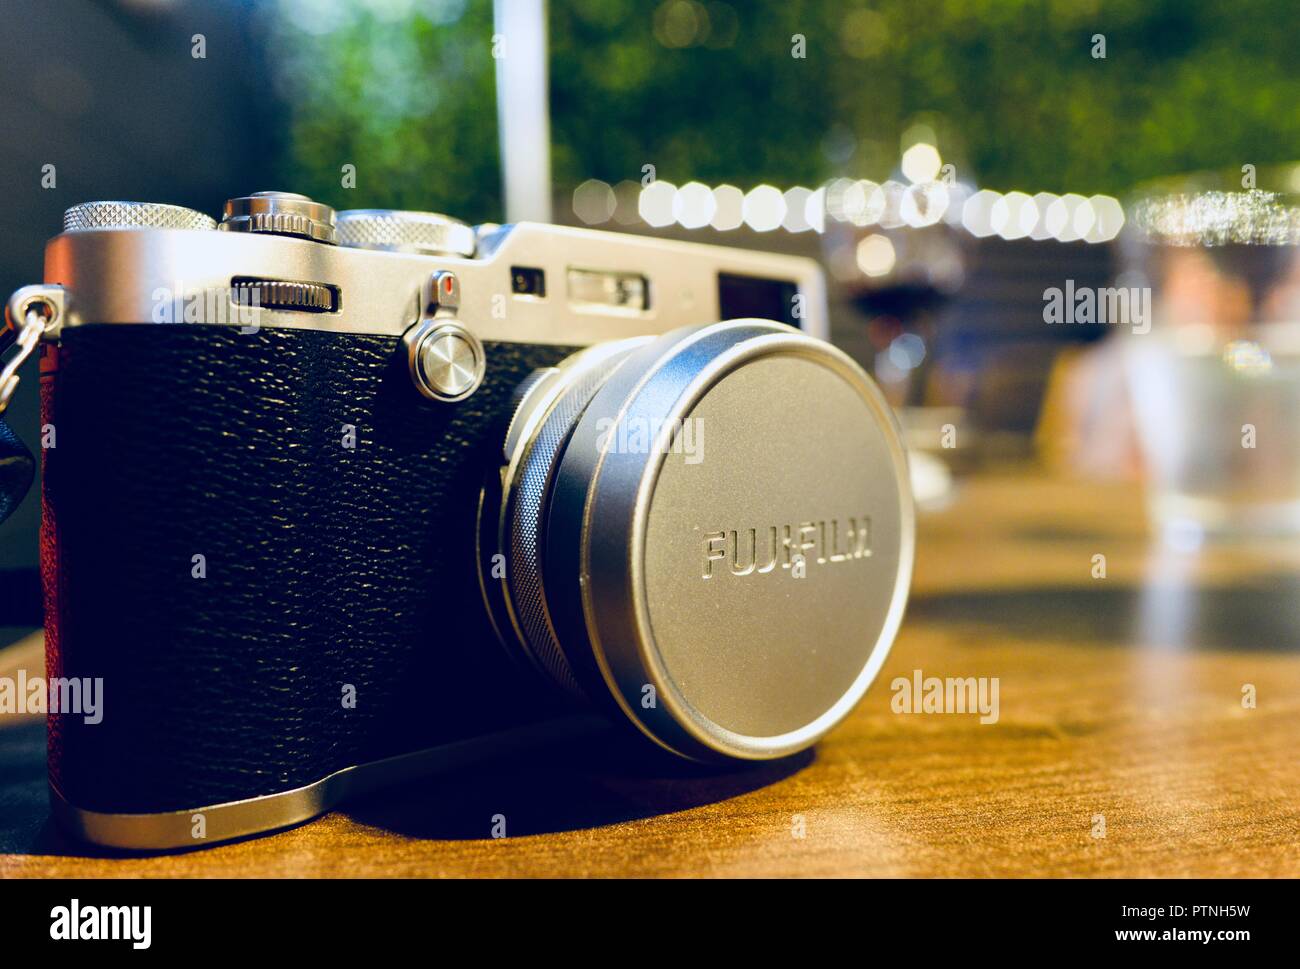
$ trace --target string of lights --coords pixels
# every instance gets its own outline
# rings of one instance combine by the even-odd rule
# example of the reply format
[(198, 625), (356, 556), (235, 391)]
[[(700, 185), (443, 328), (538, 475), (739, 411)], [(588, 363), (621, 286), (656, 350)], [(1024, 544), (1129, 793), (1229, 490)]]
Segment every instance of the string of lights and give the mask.
[(694, 180), (680, 186), (658, 178), (643, 184), (627, 180), (613, 186), (594, 178), (581, 183), (573, 193), (573, 212), (584, 224), (597, 225), (612, 222), (661, 228), (676, 225), (692, 230), (707, 227), (728, 232), (745, 227), (753, 231), (824, 232), (835, 222), (866, 228), (921, 228), (943, 222), (981, 238), (995, 235), (1008, 240), (1027, 238), (1042, 241), (1104, 243), (1115, 239), (1125, 222), (1125, 212), (1119, 200), (1107, 195), (1002, 192), (976, 188), (952, 178), (932, 144), (912, 145), (902, 156), (900, 169), (909, 182), (838, 178), (816, 188), (797, 186), (784, 190), (766, 183), (745, 191), (729, 183), (713, 187)]

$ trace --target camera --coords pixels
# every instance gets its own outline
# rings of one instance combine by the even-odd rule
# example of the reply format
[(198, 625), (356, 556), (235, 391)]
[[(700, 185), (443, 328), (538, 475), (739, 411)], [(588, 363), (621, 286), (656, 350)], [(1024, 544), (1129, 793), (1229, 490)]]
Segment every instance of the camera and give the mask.
[(49, 677), (103, 679), (100, 720), (49, 714), (49, 781), (55, 816), (79, 837), (104, 845), (153, 851), (214, 843), (298, 824), (360, 794), (475, 759), (611, 724), (686, 759), (726, 764), (783, 757), (807, 748), (852, 710), (881, 666), (902, 620), (911, 572), (914, 525), (905, 454), (890, 407), (866, 373), (829, 342), (824, 277), (811, 259), (538, 223), (475, 227), (435, 213), (334, 209), (298, 194), (262, 192), (229, 200), (220, 221), (190, 209), (154, 203), (92, 202), (72, 207), (45, 252), (45, 283), (17, 291), (6, 308), (12, 321), (41, 318), (42, 422), (57, 434), (43, 454), (42, 564)]

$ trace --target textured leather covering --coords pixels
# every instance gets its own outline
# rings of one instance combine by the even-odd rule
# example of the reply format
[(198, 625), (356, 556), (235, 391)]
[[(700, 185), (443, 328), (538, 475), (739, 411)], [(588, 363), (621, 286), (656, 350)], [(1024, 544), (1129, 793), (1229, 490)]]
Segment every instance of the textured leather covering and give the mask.
[[(104, 721), (93, 726), (70, 714), (50, 718), (50, 778), (74, 805), (98, 811), (147, 812), (180, 809), (293, 789), (344, 767), (501, 728), (552, 713), (551, 686), (525, 679), (491, 633), (479, 591), (475, 555), (476, 510), (484, 473), (497, 468), (512, 389), (535, 368), (555, 364), (574, 348), (489, 343), (487, 380), (475, 395), (458, 405), (436, 405), (415, 393), (396, 338), (280, 328), (245, 335), (228, 328), (181, 325), (92, 325), (65, 330), (56, 376), (45, 385), (46, 419), (58, 427), (58, 446), (46, 455), (43, 553), (51, 675), (104, 678)], [(345, 683), (356, 687), (355, 710), (342, 705)], [(355, 448), (344, 447), (345, 424), (355, 427)], [(200, 554), (205, 577), (194, 576)]]

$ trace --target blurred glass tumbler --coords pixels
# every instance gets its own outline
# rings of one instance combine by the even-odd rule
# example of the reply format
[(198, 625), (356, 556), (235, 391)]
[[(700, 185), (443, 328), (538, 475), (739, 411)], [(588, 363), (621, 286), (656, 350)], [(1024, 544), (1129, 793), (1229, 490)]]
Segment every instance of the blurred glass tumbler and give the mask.
[(1149, 507), (1155, 524), (1168, 539), (1300, 534), (1300, 245), (1300, 209), (1275, 194), (1256, 191), (1161, 197), (1138, 204), (1134, 219), (1143, 237), (1136, 250), (1152, 287), (1155, 323), (1150, 333), (1129, 340), (1127, 377), (1148, 478)]

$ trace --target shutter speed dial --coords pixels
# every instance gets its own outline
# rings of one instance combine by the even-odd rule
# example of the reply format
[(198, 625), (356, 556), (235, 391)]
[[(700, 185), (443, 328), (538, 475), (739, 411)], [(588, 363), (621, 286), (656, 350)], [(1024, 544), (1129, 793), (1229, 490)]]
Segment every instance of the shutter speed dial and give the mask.
[(247, 196), (230, 199), (225, 203), (222, 222), (218, 228), (225, 231), (237, 231), (294, 236), (328, 244), (337, 243), (336, 214), (332, 208), (300, 194), (280, 192), (260, 192)]

